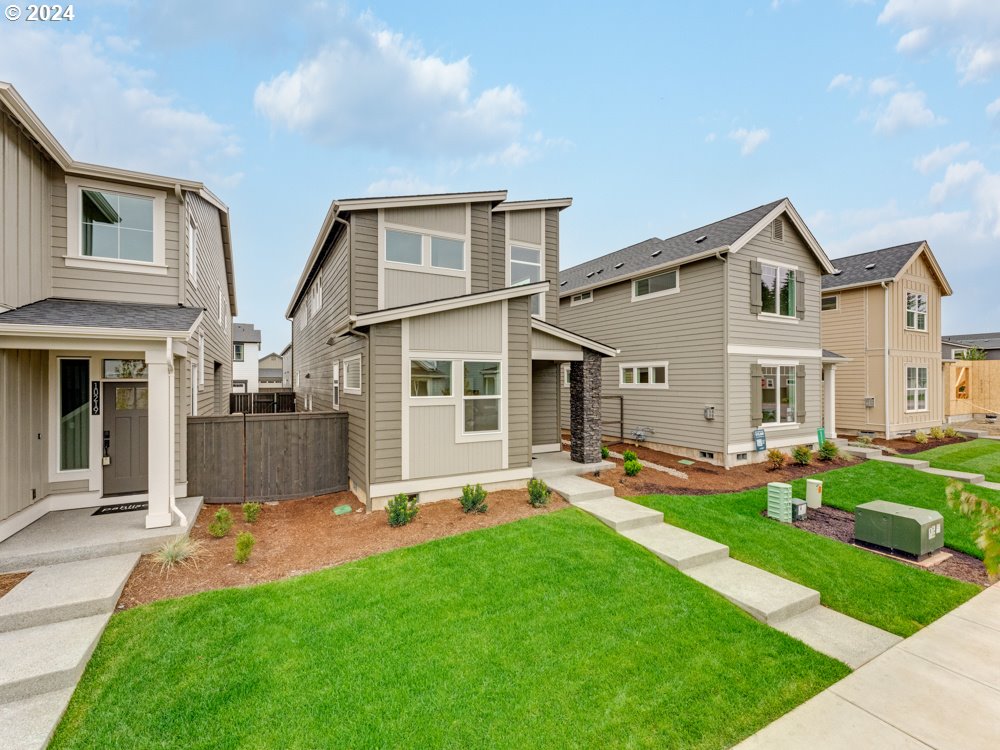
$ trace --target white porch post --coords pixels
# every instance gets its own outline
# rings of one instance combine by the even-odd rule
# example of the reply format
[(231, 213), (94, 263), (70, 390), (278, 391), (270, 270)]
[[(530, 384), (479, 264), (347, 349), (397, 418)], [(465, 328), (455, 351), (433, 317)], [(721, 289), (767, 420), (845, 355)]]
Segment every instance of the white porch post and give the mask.
[(174, 449), (170, 415), (170, 376), (166, 348), (161, 347), (145, 351), (148, 378), (148, 485), (149, 507), (145, 523), (146, 528), (155, 528), (171, 526), (173, 518), (170, 509), (171, 462), (170, 458)]
[(825, 364), (824, 389), (824, 425), (827, 437), (832, 439), (837, 437), (835, 422), (835, 394), (836, 390), (835, 385), (835, 364)]

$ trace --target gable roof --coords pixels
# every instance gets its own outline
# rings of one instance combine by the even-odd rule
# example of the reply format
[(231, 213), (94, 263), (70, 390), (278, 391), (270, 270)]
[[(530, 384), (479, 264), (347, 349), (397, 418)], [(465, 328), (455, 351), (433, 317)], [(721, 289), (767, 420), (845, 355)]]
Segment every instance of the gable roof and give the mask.
[(190, 332), (204, 312), (202, 308), (155, 304), (111, 302), (57, 298), (47, 298), (0, 314), (0, 332), (11, 332), (15, 329), (98, 329), (123, 333), (154, 332), (170, 335), (186, 334)]
[(946, 295), (950, 295), (952, 290), (926, 242), (922, 240), (845, 257), (832, 260), (838, 271), (824, 276), (822, 280), (822, 287), (824, 291), (871, 285), (896, 280), (904, 271), (918, 254), (923, 251)]
[(253, 324), (245, 323), (232, 323), (232, 339), (233, 343), (261, 343), (261, 334), (260, 330), (256, 329)]
[(955, 343), (969, 347), (974, 346), (985, 350), (1000, 349), (1000, 332), (986, 332), (984, 333), (962, 334), (943, 336), (942, 341), (949, 343)]
[(765, 226), (783, 212), (787, 213), (819, 260), (824, 270), (832, 270), (829, 260), (788, 199), (783, 198), (663, 240), (654, 237), (567, 269), (560, 272), (560, 296), (606, 285), (662, 268), (667, 268), (724, 252), (737, 252)]

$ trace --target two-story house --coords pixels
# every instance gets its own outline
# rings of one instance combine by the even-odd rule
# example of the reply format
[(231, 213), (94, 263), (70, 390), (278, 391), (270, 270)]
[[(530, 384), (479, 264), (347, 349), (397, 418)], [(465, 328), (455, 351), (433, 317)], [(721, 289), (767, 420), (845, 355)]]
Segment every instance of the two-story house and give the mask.
[(252, 323), (232, 323), (232, 387), (234, 393), (259, 393), (259, 356), (261, 341), (261, 332)]
[(286, 312), (293, 328), (293, 382), (299, 410), (345, 410), (349, 415), (348, 463), (351, 489), (374, 510), (398, 493), (417, 494), (425, 501), (457, 496), (468, 482), (489, 487), (521, 486), (532, 474), (532, 453), (560, 450), (559, 365), (572, 362), (572, 457), (585, 464), (599, 461), (600, 359), (616, 354), (613, 348), (560, 328), (558, 296), (553, 280), (559, 271), (559, 214), (572, 203), (570, 199), (510, 202), (505, 191), (340, 200), (331, 205)]
[(271, 391), (283, 389), (283, 359), (281, 355), (276, 352), (272, 352), (259, 358), (258, 365), (258, 372), (259, 386), (262, 391)]
[(11, 86), (0, 82), (0, 539), (6, 538), (50, 510), (91, 507), (110, 495), (149, 503), (146, 527), (172, 526), (178, 499), (186, 495), (186, 416), (226, 413), (231, 374), (230, 322), (236, 307), (228, 209), (200, 183), (75, 162)]
[(870, 433), (887, 438), (941, 425), (944, 419), (941, 338), (941, 299), (953, 292), (927, 242), (919, 241), (833, 260), (837, 270), (823, 278), (822, 315), (823, 344), (850, 359), (837, 368), (836, 429), (853, 434)]
[(753, 434), (762, 427), (768, 449), (815, 443), (823, 418), (820, 393), (824, 369), (836, 360), (822, 351), (820, 333), (820, 285), (822, 275), (834, 270), (828, 258), (789, 200), (782, 199), (664, 240), (653, 238), (562, 271), (559, 284), (561, 322), (576, 332), (610, 343), (621, 351), (618, 358), (604, 360), (604, 430), (610, 439), (620, 432), (648, 446), (728, 467), (758, 460), (765, 456)]

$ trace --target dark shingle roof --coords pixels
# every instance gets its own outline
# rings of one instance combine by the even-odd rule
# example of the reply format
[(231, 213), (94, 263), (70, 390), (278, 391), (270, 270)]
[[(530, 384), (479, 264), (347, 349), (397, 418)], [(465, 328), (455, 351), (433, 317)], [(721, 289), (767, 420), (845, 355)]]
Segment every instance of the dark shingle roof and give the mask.
[[(578, 288), (606, 283), (611, 280), (628, 277), (640, 271), (701, 254), (709, 250), (732, 244), (785, 199), (780, 199), (753, 209), (663, 240), (652, 238), (600, 257), (561, 271), (559, 293), (564, 295)], [(701, 242), (695, 241), (704, 236)]]
[(955, 342), (969, 346), (975, 346), (984, 350), (1000, 348), (1000, 332), (987, 332), (985, 333), (961, 334), (944, 336), (943, 340), (947, 342)]
[(827, 349), (822, 349), (822, 359), (842, 359), (846, 360), (847, 358), (842, 355)]
[(831, 260), (840, 273), (824, 275), (821, 286), (825, 290), (861, 284), (871, 284), (894, 279), (898, 274), (910, 261), (918, 249), (923, 245), (923, 241), (919, 241)]
[(203, 310), (201, 308), (135, 303), (106, 302), (49, 298), (0, 314), (0, 324), (82, 327), (166, 331), (189, 331)]
[(237, 323), (232, 323), (232, 341), (235, 343), (261, 343), (261, 332), (255, 328), (253, 324)]

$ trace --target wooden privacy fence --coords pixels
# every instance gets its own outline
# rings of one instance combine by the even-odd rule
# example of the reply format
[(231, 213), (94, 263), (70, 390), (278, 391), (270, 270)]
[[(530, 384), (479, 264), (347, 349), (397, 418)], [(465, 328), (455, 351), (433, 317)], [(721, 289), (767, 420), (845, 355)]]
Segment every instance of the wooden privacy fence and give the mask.
[(296, 414), (241, 414), (225, 416), (188, 418), (188, 495), (202, 497), (210, 503), (283, 500), (339, 491), (348, 489), (347, 454), (348, 415), (344, 413), (300, 413)]
[(944, 363), (944, 379), (946, 416), (992, 413), (1000, 413), (1000, 360), (981, 360), (977, 361), (961, 361)]
[(295, 394), (291, 392), (276, 392), (272, 393), (230, 393), (230, 414), (244, 413), (249, 414), (295, 413)]

